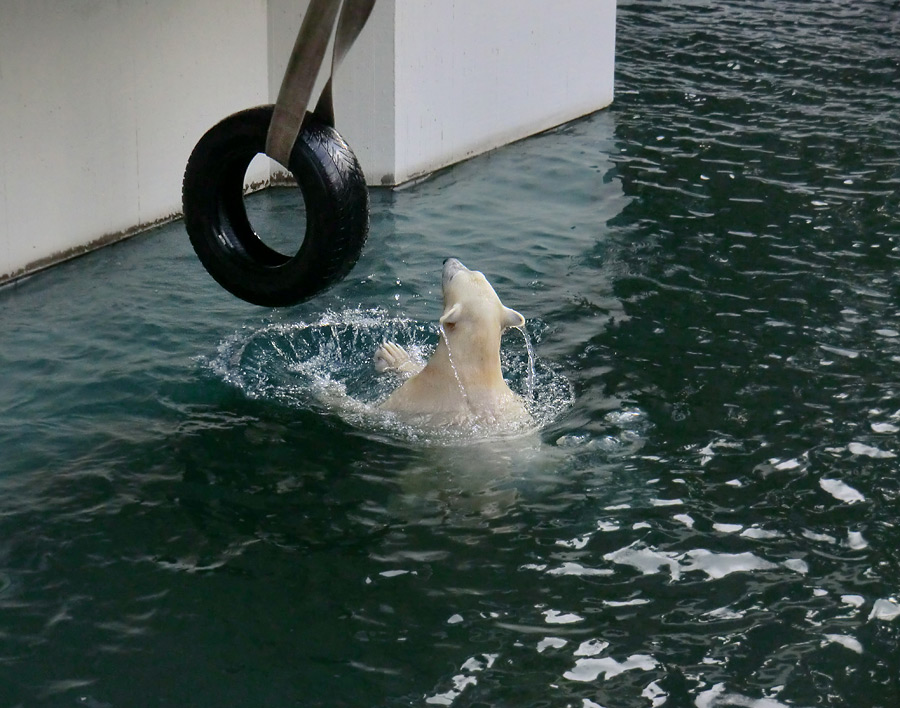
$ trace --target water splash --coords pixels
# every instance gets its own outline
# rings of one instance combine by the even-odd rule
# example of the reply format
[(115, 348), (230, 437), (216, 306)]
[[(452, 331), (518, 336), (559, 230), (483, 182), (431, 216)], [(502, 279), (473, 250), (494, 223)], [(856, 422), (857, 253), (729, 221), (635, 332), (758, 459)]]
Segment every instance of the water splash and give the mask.
[[(462, 430), (428, 430), (400, 421), (397, 416), (380, 410), (377, 406), (401, 383), (396, 375), (377, 373), (371, 359), (374, 352), (384, 340), (395, 341), (406, 349), (414, 360), (426, 361), (445, 332), (435, 323), (421, 323), (410, 319), (393, 317), (383, 310), (346, 309), (338, 312), (327, 312), (314, 322), (280, 323), (234, 334), (219, 344), (216, 354), (202, 362), (214, 376), (239, 389), (250, 399), (271, 401), (294, 408), (337, 416), (363, 431), (429, 444), (444, 444), (495, 436), (497, 431), (478, 427)], [(524, 398), (535, 425), (516, 434), (534, 431), (553, 421), (572, 404), (573, 390), (565, 376), (550, 363), (536, 360), (530, 342), (525, 353), (515, 347), (501, 347), (501, 360), (507, 382), (513, 390)], [(461, 393), (467, 394), (454, 366)]]
[(526, 401), (534, 401), (535, 373), (535, 354), (533, 345), (530, 337), (524, 325), (514, 328), (520, 331), (524, 339), (528, 358), (527, 367), (527, 371), (525, 381), (525, 395)]
[(468, 395), (459, 375), (458, 370), (453, 359), (452, 350), (445, 326), (441, 323), (440, 328), (441, 336), (447, 348), (448, 356), (453, 373), (463, 398), (468, 406)]

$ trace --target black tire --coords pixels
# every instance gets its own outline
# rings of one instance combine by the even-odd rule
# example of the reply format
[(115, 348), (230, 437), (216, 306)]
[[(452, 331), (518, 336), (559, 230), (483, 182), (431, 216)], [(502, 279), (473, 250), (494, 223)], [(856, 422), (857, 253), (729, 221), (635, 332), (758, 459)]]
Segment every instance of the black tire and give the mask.
[(205, 268), (220, 285), (239, 298), (261, 306), (288, 306), (307, 300), (343, 279), (357, 261), (368, 234), (368, 192), (362, 171), (353, 153), (335, 129), (309, 115), (291, 153), (289, 168), (301, 191), (306, 207), (306, 231), (300, 248), (294, 256), (282, 254), (266, 245), (255, 232), (248, 219), (243, 200), (244, 175), (253, 157), (263, 152), (274, 106), (255, 107), (230, 115), (211, 128), (196, 145), (188, 161), (183, 182), (183, 205), (185, 225), (194, 249)]

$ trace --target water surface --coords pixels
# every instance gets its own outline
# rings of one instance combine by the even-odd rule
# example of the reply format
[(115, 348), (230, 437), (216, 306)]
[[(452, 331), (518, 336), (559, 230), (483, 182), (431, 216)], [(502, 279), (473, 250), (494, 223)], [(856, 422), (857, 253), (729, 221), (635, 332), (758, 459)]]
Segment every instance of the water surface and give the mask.
[[(899, 7), (893, 2), (623, 2), (619, 4), (616, 103), (607, 111), (460, 165), (403, 191), (373, 191), (371, 242), (348, 279), (311, 303), (271, 312), (236, 301), (204, 274), (178, 222), (3, 289), (0, 405), (0, 704), (61, 706), (636, 706), (895, 706), (900, 696), (900, 576), (897, 456), (900, 425), (900, 314), (898, 306), (900, 139)], [(519, 439), (444, 446), (370, 427), (321, 403), (310, 384), (330, 375), (360, 397), (377, 400), (382, 384), (364, 368), (365, 351), (384, 330), (426, 348), (434, 342), (442, 258), (452, 255), (486, 273), (505, 304), (524, 313), (538, 359), (536, 392), (552, 392), (540, 432)], [(291, 229), (295, 194), (271, 190), (249, 200), (260, 231)], [(507, 371), (521, 388), (527, 368), (524, 341), (513, 332), (503, 340)], [(323, 336), (325, 316), (339, 324)]]

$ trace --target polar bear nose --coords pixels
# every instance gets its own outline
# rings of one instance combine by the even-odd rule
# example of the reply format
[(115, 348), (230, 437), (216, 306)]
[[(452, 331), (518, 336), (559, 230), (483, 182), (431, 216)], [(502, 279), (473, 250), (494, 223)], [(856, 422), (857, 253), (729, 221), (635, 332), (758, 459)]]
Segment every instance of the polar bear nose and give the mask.
[(443, 275), (445, 279), (451, 277), (460, 271), (467, 270), (467, 269), (458, 259), (450, 257), (445, 259), (443, 263)]
[(464, 270), (466, 270), (465, 266), (456, 258), (448, 258), (444, 260), (442, 272), (442, 287), (445, 291), (450, 281), (455, 275)]

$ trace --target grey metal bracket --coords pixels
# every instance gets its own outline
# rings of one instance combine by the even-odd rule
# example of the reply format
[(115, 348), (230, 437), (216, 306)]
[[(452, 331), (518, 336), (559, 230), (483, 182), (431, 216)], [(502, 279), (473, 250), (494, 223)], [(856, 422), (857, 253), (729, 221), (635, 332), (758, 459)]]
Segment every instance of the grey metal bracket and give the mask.
[(309, 109), (315, 84), (320, 72), (332, 34), (334, 41), (330, 74), (314, 112), (321, 121), (333, 127), (334, 119), (332, 96), (332, 83), (335, 72), (364, 26), (374, 6), (375, 0), (310, 0), (307, 12), (300, 27), (281, 85), (266, 139), (265, 154), (283, 165), (288, 165), (291, 153)]

